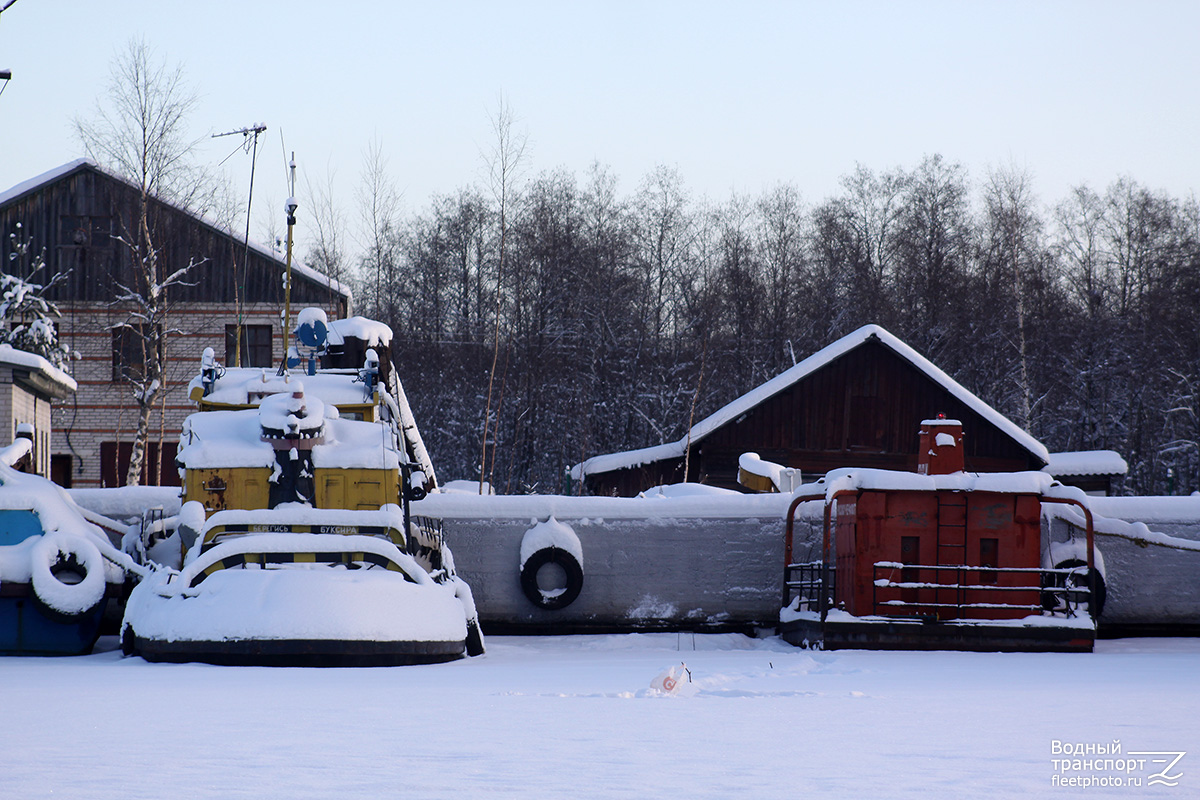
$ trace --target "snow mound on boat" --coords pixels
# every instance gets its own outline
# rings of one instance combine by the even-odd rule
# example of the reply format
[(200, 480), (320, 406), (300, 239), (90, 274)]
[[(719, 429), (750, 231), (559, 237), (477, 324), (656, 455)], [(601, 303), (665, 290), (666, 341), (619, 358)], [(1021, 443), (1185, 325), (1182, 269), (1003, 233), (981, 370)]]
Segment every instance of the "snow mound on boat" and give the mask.
[(209, 576), (197, 588), (165, 597), (159, 593), (164, 579), (142, 581), (130, 595), (125, 618), (140, 637), (160, 641), (314, 640), (371, 641), (458, 641), (466, 638), (465, 611), (452, 585), (410, 583), (397, 573), (379, 569), (350, 570), (316, 564), (310, 568), (264, 569), (222, 569)]

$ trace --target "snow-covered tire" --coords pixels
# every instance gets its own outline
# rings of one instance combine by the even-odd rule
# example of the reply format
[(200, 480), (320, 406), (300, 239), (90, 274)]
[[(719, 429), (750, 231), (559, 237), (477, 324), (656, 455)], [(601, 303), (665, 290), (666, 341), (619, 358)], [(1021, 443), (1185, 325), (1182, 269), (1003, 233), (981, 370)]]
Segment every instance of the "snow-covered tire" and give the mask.
[[(1052, 585), (1059, 588), (1080, 588), (1090, 585), (1095, 607), (1092, 619), (1098, 619), (1103, 611), (1106, 602), (1107, 592), (1104, 575), (1094, 567), (1087, 573), (1081, 573), (1077, 576), (1057, 575), (1053, 576)], [(1055, 565), (1054, 569), (1058, 570), (1087, 568), (1086, 562), (1079, 559), (1068, 559)], [(1057, 610), (1061, 604), (1060, 596), (1054, 593), (1045, 593), (1042, 606), (1048, 610)]]
[[(578, 560), (569, 551), (556, 547), (546, 547), (533, 552), (521, 567), (521, 581), (522, 591), (529, 600), (543, 609), (554, 610), (565, 608), (575, 601), (581, 593), (583, 582), (583, 570)], [(549, 592), (542, 590), (538, 584), (538, 575), (541, 569), (548, 564), (555, 564), (565, 572), (565, 586), (560, 590)]]
[(106, 588), (105, 563), (98, 546), (79, 536), (54, 531), (42, 536), (31, 550), (31, 579), (33, 604), (51, 620), (70, 623), (78, 621), (94, 613), (104, 601)]

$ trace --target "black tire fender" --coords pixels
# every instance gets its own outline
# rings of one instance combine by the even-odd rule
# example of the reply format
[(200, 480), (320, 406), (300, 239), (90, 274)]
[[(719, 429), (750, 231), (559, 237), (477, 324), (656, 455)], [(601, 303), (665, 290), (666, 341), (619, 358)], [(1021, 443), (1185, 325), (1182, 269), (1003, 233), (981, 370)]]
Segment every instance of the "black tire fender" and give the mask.
[[(582, 591), (584, 575), (579, 561), (567, 550), (552, 546), (542, 548), (531, 554), (522, 567), (520, 575), (522, 590), (526, 597), (538, 607), (549, 610), (555, 610), (565, 608), (575, 601)], [(560, 593), (548, 593), (541, 590), (538, 585), (537, 579), (539, 571), (547, 564), (556, 564), (564, 570), (566, 578), (566, 586)]]
[[(1105, 579), (1098, 569), (1093, 566), (1087, 574), (1087, 580), (1095, 601), (1095, 610), (1092, 615), (1092, 619), (1098, 619), (1103, 612), (1107, 597), (1107, 591)], [(1066, 569), (1087, 568), (1086, 562), (1080, 559), (1072, 558), (1055, 564), (1054, 569)], [(1053, 595), (1046, 593), (1043, 598), (1043, 607), (1051, 611), (1056, 605), (1056, 601)], [(1066, 583), (1056, 581), (1054, 585), (1061, 587)]]

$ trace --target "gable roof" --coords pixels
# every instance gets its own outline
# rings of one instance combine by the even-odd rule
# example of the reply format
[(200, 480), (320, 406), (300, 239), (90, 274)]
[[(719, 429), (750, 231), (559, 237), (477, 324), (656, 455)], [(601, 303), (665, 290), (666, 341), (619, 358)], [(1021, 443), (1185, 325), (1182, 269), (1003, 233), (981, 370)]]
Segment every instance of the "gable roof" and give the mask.
[(572, 467), (570, 472), (572, 480), (579, 480), (586, 476), (684, 456), (689, 442), (693, 444), (854, 349), (872, 340), (876, 340), (943, 388), (957, 399), (1044, 462), (1048, 462), (1050, 458), (1047, 448), (1021, 428), (983, 401), (894, 335), (878, 325), (871, 324), (862, 327), (838, 340), (731, 402), (693, 426), (688, 434), (678, 441), (657, 446), (597, 456)]
[[(0, 193), (0, 207), (6, 206), (43, 187), (66, 177), (80, 170), (89, 169), (140, 192), (140, 187), (125, 177), (104, 167), (87, 157), (71, 161), (15, 185)], [(350, 301), (352, 297), (350, 287), (304, 264), (293, 255), (291, 267), (294, 273), (311, 282), (325, 287)], [(155, 196), (155, 200), (209, 228), (221, 235), (229, 237), (240, 243), (246, 241), (245, 236), (206, 216), (182, 207), (162, 197)], [(283, 266), (285, 262), (283, 257), (276, 251), (250, 238), (248, 245), (257, 254), (272, 260)]]

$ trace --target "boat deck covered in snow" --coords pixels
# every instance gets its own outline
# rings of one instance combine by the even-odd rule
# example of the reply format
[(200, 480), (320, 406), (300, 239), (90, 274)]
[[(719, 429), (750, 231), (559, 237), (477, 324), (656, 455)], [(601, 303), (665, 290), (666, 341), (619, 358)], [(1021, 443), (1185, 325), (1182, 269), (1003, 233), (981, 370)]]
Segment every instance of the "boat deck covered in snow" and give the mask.
[[(353, 330), (368, 328), (371, 339), (343, 348), (343, 354), (363, 356), (357, 368), (327, 358), (320, 371), (313, 362), (305, 375), (220, 367), (209, 350), (190, 391), (199, 408), (184, 424), (177, 460), (184, 472), (177, 562), (163, 565), (134, 589), (126, 609), (122, 646), (150, 660), (269, 664), (358, 665), (426, 663), (482, 653), (482, 640), (469, 587), (457, 576), (438, 521), (411, 516), (408, 501), (424, 494), (429, 474), (420, 465), (412, 435), (405, 434), (402, 391), (375, 347), (385, 351), (390, 331), (376, 323), (357, 322)], [(326, 321), (305, 311), (299, 319), (323, 329)]]

